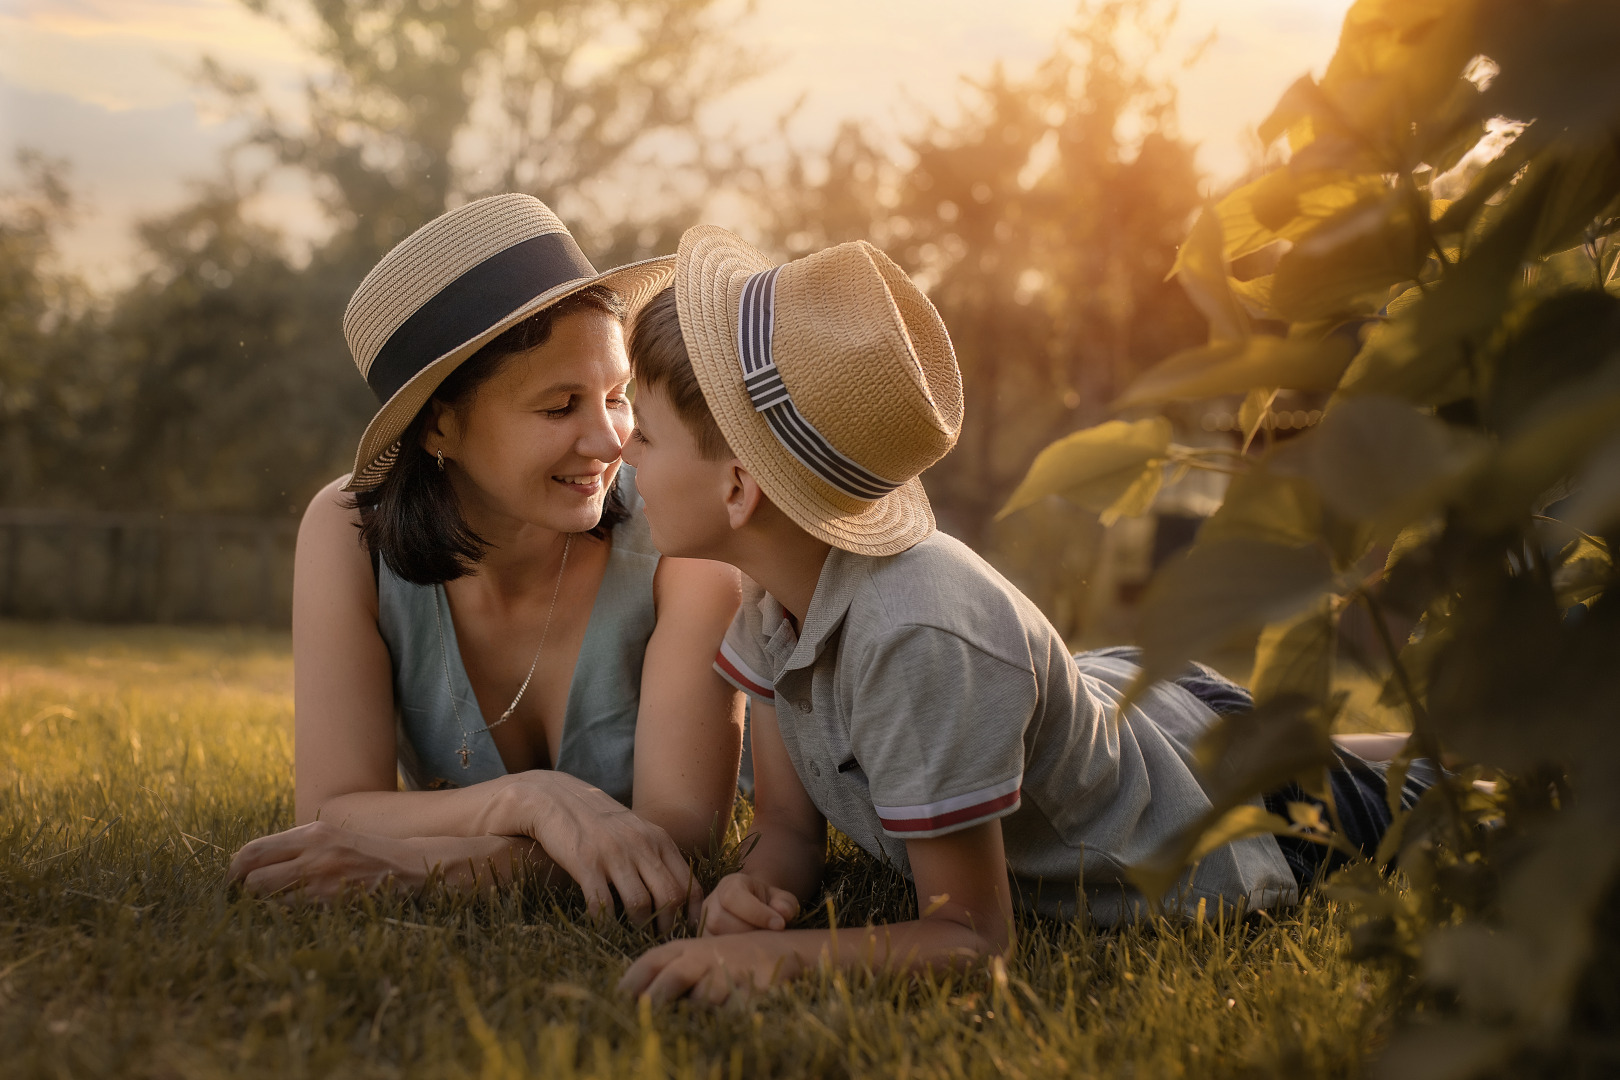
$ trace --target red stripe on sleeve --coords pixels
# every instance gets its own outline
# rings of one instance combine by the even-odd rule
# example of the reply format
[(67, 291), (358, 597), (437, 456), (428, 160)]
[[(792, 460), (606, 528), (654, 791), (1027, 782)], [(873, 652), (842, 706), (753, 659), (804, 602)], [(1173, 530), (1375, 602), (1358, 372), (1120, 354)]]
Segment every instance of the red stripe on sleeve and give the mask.
[(774, 700), (774, 689), (762, 685), (742, 672), (721, 653), (717, 653), (715, 659), (715, 666), (740, 686), (747, 692), (763, 699)]
[(894, 819), (879, 817), (885, 830), (896, 833), (933, 831), (990, 814), (1018, 803), (1021, 793), (1020, 789), (975, 805), (962, 808), (931, 817), (921, 818)]

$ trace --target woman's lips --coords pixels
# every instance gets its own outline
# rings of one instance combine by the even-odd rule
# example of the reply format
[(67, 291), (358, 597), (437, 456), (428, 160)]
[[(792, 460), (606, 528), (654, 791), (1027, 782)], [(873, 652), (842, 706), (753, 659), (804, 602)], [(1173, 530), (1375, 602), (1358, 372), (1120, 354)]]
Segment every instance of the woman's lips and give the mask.
[(552, 480), (577, 493), (586, 496), (593, 495), (601, 491), (603, 487), (603, 473), (574, 476), (553, 476)]

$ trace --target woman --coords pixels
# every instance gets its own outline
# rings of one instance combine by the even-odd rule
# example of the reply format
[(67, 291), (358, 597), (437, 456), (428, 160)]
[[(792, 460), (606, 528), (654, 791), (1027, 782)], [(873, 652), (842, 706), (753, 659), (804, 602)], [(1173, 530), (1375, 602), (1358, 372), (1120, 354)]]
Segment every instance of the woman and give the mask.
[(736, 572), (719, 564), (657, 557), (619, 452), (632, 427), (623, 323), (670, 279), (670, 259), (652, 260), (597, 275), (553, 212), (528, 195), (502, 195), (470, 203), (425, 225), (383, 258), (350, 300), (343, 327), (359, 370), (383, 404), (362, 439), (352, 477), (335, 481), (314, 498), (300, 528), (295, 565), (294, 619), (297, 828), (245, 845), (230, 872), (253, 894), (334, 895), (348, 885), (420, 884), (436, 873), (451, 883), (478, 884), (505, 878), (517, 862), (560, 870), (579, 884), (592, 910), (611, 910), (614, 892), (631, 918), (669, 920), (702, 900), (681, 853), (706, 850), (730, 816), (741, 748), (742, 702), (710, 665), (740, 597)]

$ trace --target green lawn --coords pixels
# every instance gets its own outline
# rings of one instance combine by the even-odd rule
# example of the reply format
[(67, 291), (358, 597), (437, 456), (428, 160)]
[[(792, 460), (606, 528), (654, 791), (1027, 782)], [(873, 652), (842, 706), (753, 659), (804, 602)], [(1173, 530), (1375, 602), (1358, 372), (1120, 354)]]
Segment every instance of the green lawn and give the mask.
[[(291, 663), (285, 634), (89, 628), (0, 623), (0, 1035), (6, 1076), (278, 1077), (345, 1076), (743, 1077), (821, 1075), (1008, 1078), (1082, 1076), (1354, 1076), (1385, 1025), (1384, 982), (1347, 960), (1340, 916), (1321, 900), (1275, 923), (1144, 928), (1106, 935), (1077, 926), (1023, 925), (1018, 956), (1004, 968), (935, 979), (822, 976), (728, 1009), (648, 1008), (612, 990), (628, 959), (654, 939), (620, 926), (592, 928), (566, 903), (530, 887), (500, 895), (364, 900), (338, 909), (292, 909), (233, 897), (221, 885), (229, 854), (247, 838), (291, 824)], [(888, 871), (839, 843), (829, 893), (840, 925), (905, 912), (906, 894)]]

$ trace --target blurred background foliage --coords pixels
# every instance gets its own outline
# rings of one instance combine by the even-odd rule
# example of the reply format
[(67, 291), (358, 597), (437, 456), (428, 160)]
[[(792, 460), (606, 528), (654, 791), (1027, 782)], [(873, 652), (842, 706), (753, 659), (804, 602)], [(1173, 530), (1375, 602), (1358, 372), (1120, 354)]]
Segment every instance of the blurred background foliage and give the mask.
[[(965, 84), (961, 119), (926, 123), (904, 140), (885, 140), (852, 122), (827, 146), (794, 145), (784, 116), (778, 142), (743, 146), (698, 124), (700, 106), (751, 75), (753, 61), (714, 0), (506, 0), (500, 3), (445, 3), (434, 0), (243, 0), (298, 32), (319, 62), (299, 110), (277, 110), (253, 80), (206, 61), (197, 78), (223, 112), (244, 122), (245, 137), (181, 210), (143, 224), (146, 272), (122, 293), (92, 297), (55, 266), (51, 237), (73, 215), (72, 177), (54, 163), (32, 160), (26, 188), (8, 193), (2, 214), (0, 405), (11, 466), (0, 479), (0, 505), (295, 516), (318, 487), (348, 468), (356, 438), (375, 406), (347, 355), (338, 327), (348, 295), (378, 257), (412, 229), (451, 206), (499, 190), (527, 190), (559, 209), (599, 267), (670, 250), (712, 198), (739, 199), (757, 224), (751, 238), (782, 259), (857, 236), (873, 240), (926, 282), (957, 342), (971, 405), (960, 448), (926, 478), (948, 529), (997, 555), (1076, 631), (1075, 544), (1095, 546), (1096, 519), (1050, 505), (1040, 527), (998, 531), (991, 518), (1041, 445), (1099, 417), (1132, 377), (1203, 334), (1196, 310), (1165, 276), (1200, 193), (1192, 146), (1177, 136), (1174, 93), (1143, 68), (1162, 47), (1172, 10), (1148, 0), (1102, 0), (1082, 6), (1071, 31), (1031, 75)], [(318, 194), (331, 231), (307, 252), (250, 211), (256, 192), (290, 170)]]
[[(1218, 797), (1208, 818), (1136, 875), (1157, 896), (1202, 849), (1236, 836), (1270, 831), (1338, 844), (1333, 824), (1296, 802), (1287, 821), (1252, 802), (1288, 779), (1319, 792), (1348, 687), (1371, 676), (1411, 727), (1395, 775), (1421, 756), (1454, 770), (1397, 822), (1372, 860), (1361, 859), (1328, 884), (1328, 895), (1352, 903), (1354, 955), (1391, 968), (1404, 1022), (1375, 1071), (1400, 1078), (1620, 1075), (1620, 689), (1620, 601), (1612, 555), (1620, 530), (1620, 34), (1620, 10), (1609, 0), (1359, 0), (1324, 76), (1295, 83), (1260, 130), (1262, 140), (1287, 142), (1288, 158), (1204, 209), (1179, 252), (1174, 272), (1208, 321), (1208, 339), (1147, 371), (1119, 402), (1138, 413), (1069, 435), (1043, 452), (1003, 512), (1011, 520), (1053, 494), (1120, 516), (1144, 512), (1168, 473), (1215, 470), (1231, 483), (1192, 547), (1156, 573), (1140, 608), (1145, 684), (1194, 658), (1226, 657), (1251, 671), (1256, 710), (1224, 721), (1198, 750)], [(1157, 406), (1241, 393), (1243, 441), (1237, 448), (1184, 446)], [(1281, 392), (1328, 395), (1320, 421), (1295, 438), (1260, 437)], [(1354, 644), (1343, 633), (1352, 615), (1366, 631)]]

